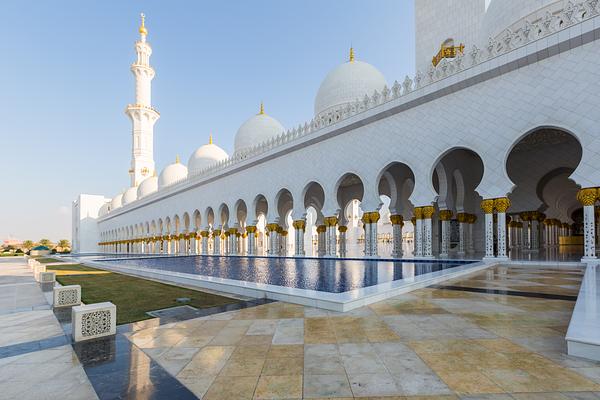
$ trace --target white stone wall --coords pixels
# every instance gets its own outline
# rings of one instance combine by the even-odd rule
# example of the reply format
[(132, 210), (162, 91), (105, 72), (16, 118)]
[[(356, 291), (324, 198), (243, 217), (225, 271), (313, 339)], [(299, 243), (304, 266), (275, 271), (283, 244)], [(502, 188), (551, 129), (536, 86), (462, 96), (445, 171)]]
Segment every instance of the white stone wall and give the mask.
[(481, 23), (485, 13), (485, 0), (415, 0), (415, 6), (416, 70), (426, 72), (431, 64), (432, 58), (438, 53), (440, 46), (446, 39), (453, 38), (456, 45), (463, 43), (469, 48), (478, 41)]
[(72, 253), (90, 253), (98, 251), (99, 232), (97, 220), (99, 215), (99, 211), (102, 206), (111, 200), (103, 196), (82, 194), (73, 202), (72, 211)]

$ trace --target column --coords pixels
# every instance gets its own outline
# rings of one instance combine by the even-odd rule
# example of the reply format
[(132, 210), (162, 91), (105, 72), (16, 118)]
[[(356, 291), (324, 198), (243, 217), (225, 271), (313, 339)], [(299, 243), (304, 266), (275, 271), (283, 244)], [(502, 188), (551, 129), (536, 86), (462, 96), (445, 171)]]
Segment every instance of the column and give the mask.
[(510, 200), (505, 197), (503, 198), (498, 198), (494, 200), (494, 207), (497, 212), (497, 255), (498, 258), (507, 260), (508, 258), (506, 242), (506, 212), (510, 205)]
[(439, 213), (439, 218), (441, 222), (441, 242), (440, 257), (445, 258), (449, 257), (450, 243), (450, 222), (452, 215), (452, 210), (441, 210)]
[(199, 254), (198, 253), (198, 248), (197, 239), (198, 235), (196, 231), (193, 231), (190, 235), (189, 244), (190, 242), (190, 249), (189, 253), (193, 255)]
[(326, 228), (326, 255), (329, 257), (337, 257), (337, 230), (338, 218), (335, 216), (331, 216), (329, 217), (325, 217), (324, 220)]
[(168, 254), (169, 243), (170, 241), (170, 237), (167, 233), (167, 235), (163, 235), (161, 238), (161, 245), (162, 243), (161, 250), (161, 254)]
[(372, 257), (378, 257), (378, 233), (377, 224), (380, 218), (380, 215), (378, 211), (374, 211), (372, 212), (365, 212), (363, 215), (363, 222), (365, 225), (365, 256)]
[(596, 235), (595, 222), (595, 214), (594, 203), (598, 200), (599, 194), (598, 188), (586, 188), (580, 190), (577, 195), (577, 200), (583, 205), (584, 223), (584, 253), (582, 261), (593, 261), (597, 260), (595, 249), (595, 239)]
[(179, 234), (175, 233), (171, 238), (171, 251), (170, 253), (174, 255), (177, 254), (177, 250), (179, 237)]
[(390, 220), (392, 224), (393, 232), (392, 230), (393, 239), (392, 237), (393, 243), (392, 254), (391, 254), (393, 258), (403, 258), (403, 252), (402, 243), (403, 239), (402, 234), (402, 228), (404, 224), (402, 215), (391, 215)]
[(287, 243), (288, 231), (286, 230), (282, 230), (280, 234), (280, 250), (279, 255), (285, 257), (287, 256)]
[(485, 214), (485, 226), (484, 230), (485, 234), (485, 255), (484, 259), (494, 259), (494, 225), (493, 221), (494, 201), (493, 199), (486, 199), (481, 202), (481, 208)]
[(256, 255), (256, 235), (257, 227), (255, 226), (246, 226), (246, 231), (248, 235), (248, 247), (247, 251), (248, 255)]
[(277, 230), (279, 227), (279, 225), (275, 223), (270, 223), (266, 225), (266, 226), (268, 238), (268, 255), (271, 256), (277, 255), (276, 249), (277, 243)]
[(416, 225), (417, 227), (416, 220), (417, 222), (416, 216), (413, 215), (410, 220), (413, 226), (413, 234), (412, 253), (414, 255), (416, 255), (417, 251), (416, 240), (416, 230), (417, 232)]
[(415, 207), (414, 212), (416, 220), (415, 235), (415, 246), (416, 250), (415, 257), (423, 257), (424, 252), (423, 239), (423, 211), (421, 207)]
[(435, 208), (432, 206), (427, 206), (423, 207), (422, 206), (423, 214), (423, 258), (433, 258), (432, 247), (432, 218), (435, 212)]
[(532, 212), (531, 225), (531, 247), (532, 251), (539, 251), (539, 247), (540, 226), (539, 222), (541, 218), (541, 213), (535, 211)]
[(220, 229), (213, 229), (212, 235), (213, 239), (213, 254), (216, 255), (220, 255), (221, 253), (221, 233), (222, 233)]
[(305, 256), (304, 243), (305, 227), (306, 225), (305, 220), (301, 219), (302, 220), (297, 220), (293, 221), (293, 226), (295, 230), (295, 243), (294, 241), (295, 247), (295, 256)]
[(200, 245), (201, 249), (200, 253), (204, 255), (208, 255), (208, 244), (209, 236), (210, 232), (209, 232), (208, 228), (206, 228), (200, 232), (201, 241)]
[(239, 234), (237, 228), (230, 228), (229, 231), (229, 242), (230, 240), (229, 247), (229, 254), (232, 255), (237, 255), (238, 253), (238, 245), (237, 240), (238, 242), (238, 237), (237, 235)]
[(340, 257), (346, 257), (346, 238), (347, 226), (340, 226), (338, 227), (339, 235), (339, 251)]
[(326, 252), (326, 225), (321, 225), (317, 226), (317, 240), (318, 244), (317, 253), (318, 257), (322, 257), (325, 256)]
[(179, 235), (179, 254), (183, 255), (187, 254), (187, 242), (187, 238), (189, 238), (187, 232)]
[(459, 234), (458, 255), (462, 257), (466, 254), (467, 244), (467, 234), (468, 234), (467, 230), (468, 214), (464, 213), (457, 213), (457, 219), (459, 223)]
[(523, 221), (523, 248), (529, 251), (530, 250), (532, 249), (530, 222), (532, 218), (532, 213), (530, 212), (524, 212), (520, 214), (520, 216)]
[(468, 237), (467, 242), (467, 253), (471, 254), (475, 252), (474, 243), (474, 233), (473, 235), (474, 225), (477, 220), (477, 216), (473, 214), (467, 214), (468, 231), (467, 236)]

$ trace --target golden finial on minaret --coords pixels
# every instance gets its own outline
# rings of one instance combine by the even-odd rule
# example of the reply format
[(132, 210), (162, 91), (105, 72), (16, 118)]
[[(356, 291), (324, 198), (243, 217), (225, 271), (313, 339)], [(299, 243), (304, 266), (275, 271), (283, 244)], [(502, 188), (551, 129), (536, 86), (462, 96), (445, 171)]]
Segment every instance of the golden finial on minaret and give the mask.
[(147, 35), (148, 33), (147, 29), (145, 27), (145, 14), (143, 13), (140, 14), (141, 20), (141, 24), (139, 28), (139, 33), (142, 35)]
[(213, 144), (213, 137), (211, 133), (209, 136), (209, 143), (207, 144)]
[(350, 49), (349, 58), (349, 62), (353, 62), (355, 61), (355, 57), (353, 48), (351, 45)]
[(262, 101), (261, 100), (260, 106), (259, 115), (263, 115), (265, 114), (264, 109), (264, 105)]
[(175, 163), (178, 164), (180, 163), (180, 159), (179, 155), (176, 155), (176, 159)]

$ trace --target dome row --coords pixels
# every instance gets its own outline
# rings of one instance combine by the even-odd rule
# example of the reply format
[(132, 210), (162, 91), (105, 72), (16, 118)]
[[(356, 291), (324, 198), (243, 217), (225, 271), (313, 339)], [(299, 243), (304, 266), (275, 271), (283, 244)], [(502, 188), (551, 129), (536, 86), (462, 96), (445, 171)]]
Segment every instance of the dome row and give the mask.
[[(315, 99), (314, 110), (317, 117), (344, 105), (352, 103), (363, 98), (366, 94), (370, 95), (376, 90), (380, 92), (387, 83), (382, 73), (373, 66), (367, 63), (355, 60), (353, 49), (350, 49), (350, 55), (349, 60), (331, 71), (326, 77), (320, 86)], [(146, 178), (138, 187), (131, 187), (123, 193), (116, 196), (99, 211), (101, 216), (113, 210), (149, 195), (186, 178), (189, 171), (199, 171), (229, 157), (223, 149), (213, 143), (211, 137), (208, 144), (202, 145), (190, 156), (187, 167), (176, 160), (176, 162), (165, 167), (158, 177), (154, 176)], [(264, 107), (261, 102), (260, 112), (242, 123), (236, 134), (234, 144), (234, 154), (242, 154), (255, 146), (279, 135), (285, 131), (284, 126), (278, 121), (264, 112)]]

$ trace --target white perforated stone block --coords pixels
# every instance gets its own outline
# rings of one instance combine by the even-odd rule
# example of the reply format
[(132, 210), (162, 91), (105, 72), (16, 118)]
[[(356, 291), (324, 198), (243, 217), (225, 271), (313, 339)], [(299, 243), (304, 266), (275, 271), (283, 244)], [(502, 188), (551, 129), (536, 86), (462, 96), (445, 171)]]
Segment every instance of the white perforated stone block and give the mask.
[(77, 306), (81, 304), (81, 285), (69, 285), (63, 286), (55, 287), (53, 291), (53, 307), (60, 307)]
[(105, 302), (93, 304), (74, 306), (72, 309), (72, 332), (73, 340), (76, 342), (114, 335), (116, 332), (116, 306), (110, 302)]
[(55, 282), (55, 272), (53, 271), (47, 271), (43, 272), (40, 272), (38, 276), (39, 276), (39, 282), (42, 283), (51, 283)]
[(34, 278), (37, 282), (40, 282), (40, 275), (42, 272), (46, 272), (46, 266), (41, 264), (37, 264), (39, 265), (34, 266), (33, 270)]

